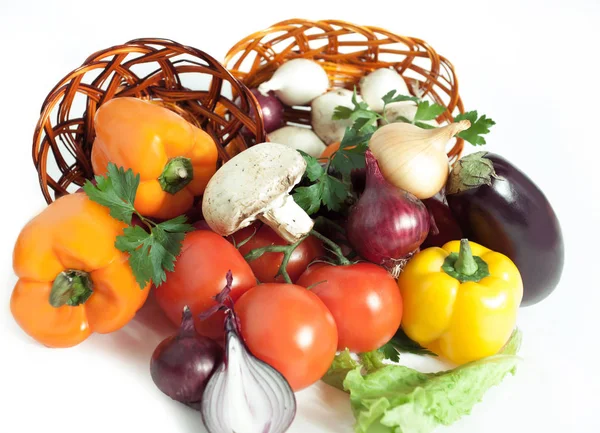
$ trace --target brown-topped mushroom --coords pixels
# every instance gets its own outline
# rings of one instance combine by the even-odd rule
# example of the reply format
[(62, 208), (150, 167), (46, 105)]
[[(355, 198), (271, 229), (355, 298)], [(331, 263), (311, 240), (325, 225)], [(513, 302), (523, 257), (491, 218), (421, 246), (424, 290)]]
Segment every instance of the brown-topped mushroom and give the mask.
[(284, 239), (291, 243), (297, 241), (309, 233), (314, 223), (308, 214), (297, 204), (289, 193), (294, 186), (300, 181), (306, 168), (306, 163), (300, 153), (285, 145), (270, 142), (255, 145), (237, 155), (222, 166), (210, 180), (204, 192), (202, 207), (204, 217), (211, 229), (223, 236), (229, 235), (259, 219), (268, 225)]

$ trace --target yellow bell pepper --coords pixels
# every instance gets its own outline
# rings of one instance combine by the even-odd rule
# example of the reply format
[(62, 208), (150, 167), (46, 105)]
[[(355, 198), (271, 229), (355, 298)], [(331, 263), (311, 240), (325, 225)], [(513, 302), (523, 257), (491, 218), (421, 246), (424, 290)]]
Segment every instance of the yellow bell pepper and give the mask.
[(423, 250), (413, 257), (400, 275), (398, 282), (402, 295), (404, 305), (402, 328), (410, 338), (437, 354), (457, 364), (461, 364), (496, 354), (508, 340), (516, 324), (517, 312), (522, 299), (523, 287), (521, 276), (515, 264), (505, 255), (490, 250), (481, 245), (464, 240), (447, 242), (442, 248), (433, 247)]

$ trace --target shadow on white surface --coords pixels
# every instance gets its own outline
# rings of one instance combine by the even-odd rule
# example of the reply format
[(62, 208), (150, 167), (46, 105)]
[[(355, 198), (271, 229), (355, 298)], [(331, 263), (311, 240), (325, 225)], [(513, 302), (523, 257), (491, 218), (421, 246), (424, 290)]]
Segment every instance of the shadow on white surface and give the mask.
[(350, 407), (349, 398), (347, 394), (320, 381), (310, 387), (295, 394), (298, 405), (296, 418), (288, 433), (297, 433), (327, 431), (346, 432), (351, 432), (354, 420)]
[(149, 369), (149, 365), (152, 354), (157, 345), (168, 336), (174, 335), (177, 331), (177, 327), (167, 318), (158, 305), (153, 292), (151, 292), (144, 306), (139, 310), (134, 318), (123, 328), (116, 332), (97, 336), (93, 344), (100, 350), (110, 353), (123, 359), (124, 363), (136, 369)]
[(94, 342), (94, 350), (105, 352), (105, 356), (115, 357), (122, 362), (123, 367), (140, 376), (145, 383), (145, 390), (152, 389), (159, 397), (160, 403), (168, 413), (174, 424), (174, 431), (186, 433), (206, 433), (200, 413), (164, 395), (153, 385), (149, 370), (151, 356), (158, 344), (164, 339), (177, 333), (178, 328), (169, 320), (159, 307), (152, 290), (146, 302), (138, 312), (132, 321), (119, 331), (104, 335), (98, 335)]
[[(118, 360), (122, 367), (131, 373), (140, 376), (145, 383), (143, 387), (147, 391), (153, 388), (156, 393), (161, 393), (151, 383), (149, 368), (150, 359), (155, 348), (163, 339), (176, 333), (178, 328), (168, 320), (159, 307), (152, 292), (147, 301), (132, 321), (119, 331), (109, 334), (92, 336), (93, 344), (88, 345), (105, 356)], [(351, 413), (348, 395), (322, 382), (318, 383), (295, 394), (298, 404), (297, 417), (287, 433), (302, 433), (324, 431), (351, 431), (354, 419)], [(174, 431), (186, 433), (206, 433), (200, 413), (161, 394), (160, 395), (160, 404), (168, 414), (174, 425)]]

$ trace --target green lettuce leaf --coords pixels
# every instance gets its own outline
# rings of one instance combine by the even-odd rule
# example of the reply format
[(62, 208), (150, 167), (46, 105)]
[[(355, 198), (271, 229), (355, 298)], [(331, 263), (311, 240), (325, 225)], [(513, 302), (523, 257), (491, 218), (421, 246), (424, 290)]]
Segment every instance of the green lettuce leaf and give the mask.
[[(449, 425), (471, 412), (474, 405), (480, 401), (489, 388), (499, 384), (507, 374), (514, 373), (520, 359), (515, 355), (520, 345), (521, 335), (519, 331), (515, 331), (504, 349), (497, 355), (466, 364), (452, 370), (426, 374), (405, 366), (380, 364), (380, 367), (363, 374), (363, 366), (359, 365), (348, 371), (352, 364), (348, 363), (344, 365), (347, 372), (343, 385), (344, 389), (350, 393), (351, 407), (356, 419), (355, 428), (356, 433), (429, 433), (440, 425)], [(337, 379), (343, 370), (337, 368)]]
[(359, 363), (352, 358), (348, 348), (335, 356), (334, 360), (326, 373), (322, 378), (323, 381), (329, 385), (341, 390), (344, 391), (343, 383), (348, 373), (360, 367)]

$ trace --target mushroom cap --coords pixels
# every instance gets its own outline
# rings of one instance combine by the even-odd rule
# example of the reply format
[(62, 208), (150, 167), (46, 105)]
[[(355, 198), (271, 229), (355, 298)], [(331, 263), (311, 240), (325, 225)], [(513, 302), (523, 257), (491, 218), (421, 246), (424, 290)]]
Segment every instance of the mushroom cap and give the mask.
[(258, 214), (262, 213), (273, 202), (290, 192), (293, 187), (300, 181), (306, 169), (306, 162), (299, 152), (283, 144), (267, 142), (255, 145), (237, 155), (222, 166), (210, 180), (204, 192), (202, 206), (203, 216), (210, 227), (216, 232), (223, 236), (229, 235), (255, 221)]

